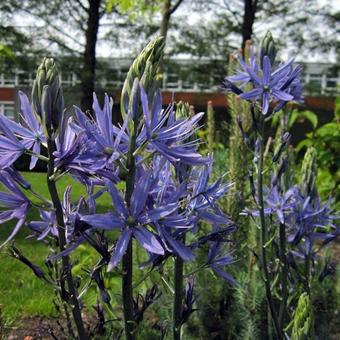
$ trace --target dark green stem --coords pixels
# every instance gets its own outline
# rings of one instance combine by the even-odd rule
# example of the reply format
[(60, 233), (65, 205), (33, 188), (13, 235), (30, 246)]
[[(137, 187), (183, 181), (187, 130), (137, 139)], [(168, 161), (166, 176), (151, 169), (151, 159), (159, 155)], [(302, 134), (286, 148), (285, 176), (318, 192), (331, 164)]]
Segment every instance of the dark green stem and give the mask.
[(282, 330), (280, 328), (276, 311), (271, 291), (270, 280), (268, 269), (265, 246), (267, 233), (265, 217), (264, 210), (263, 187), (263, 182), (264, 140), (264, 120), (262, 116), (261, 118), (259, 131), (260, 133), (260, 147), (258, 159), (257, 189), (258, 204), (260, 213), (260, 247), (259, 251), (260, 255), (260, 260), (261, 268), (265, 285), (266, 295), (267, 301), (269, 306), (277, 337), (279, 340), (283, 340)]
[(287, 306), (288, 290), (287, 282), (288, 274), (288, 265), (286, 253), (286, 228), (285, 224), (281, 223), (280, 226), (279, 234), (280, 240), (280, 250), (281, 272), (281, 280), (282, 296), (282, 300), (280, 305), (279, 316), (279, 324), (281, 329), (284, 329), (285, 318)]
[(122, 290), (123, 304), (124, 314), (125, 330), (126, 340), (134, 340), (135, 338), (134, 332), (136, 328), (134, 319), (133, 314), (133, 297), (132, 282), (133, 256), (132, 245), (132, 241), (130, 240), (126, 253), (123, 257), (122, 264), (123, 275), (122, 280)]
[[(177, 256), (175, 257), (174, 280), (174, 290), (173, 313), (173, 340), (180, 340), (181, 338), (182, 317), (183, 299), (183, 288), (184, 266), (184, 262), (181, 257)], [(183, 180), (180, 172), (177, 172), (176, 176), (181, 184)], [(184, 233), (181, 237), (182, 244), (185, 244), (186, 239)], [(179, 210), (182, 211), (182, 209)]]
[(309, 254), (305, 255), (305, 289), (308, 294), (309, 296), (310, 294), (310, 274), (311, 260), (311, 256), (312, 255)]
[[(133, 276), (133, 251), (132, 240), (130, 240), (127, 250), (122, 260), (122, 270), (123, 274), (122, 281), (122, 291), (124, 315), (125, 331), (125, 335), (127, 340), (134, 340), (135, 336), (136, 324), (134, 318), (134, 312), (132, 276)], [(131, 135), (129, 151), (127, 157), (127, 161), (126, 165), (128, 172), (126, 182), (126, 187), (125, 200), (128, 207), (130, 207), (131, 199), (132, 194), (134, 189), (135, 179), (136, 166), (135, 161), (134, 152), (136, 148), (136, 135), (137, 123), (135, 120), (134, 122)]]
[(269, 306), (267, 306), (267, 326), (268, 336), (268, 340), (273, 340), (273, 320), (272, 322), (271, 312)]
[[(55, 143), (52, 139), (48, 138), (47, 142), (49, 159), (48, 163), (48, 167), (47, 180), (48, 188), (55, 211), (58, 228), (59, 247), (60, 251), (64, 250), (66, 246), (66, 240), (65, 229), (62, 206), (60, 201), (55, 182), (51, 179), (54, 173), (54, 158), (53, 153), (56, 149)], [(69, 256), (62, 256), (62, 264), (61, 273), (66, 274), (66, 279), (70, 296), (70, 300), (65, 302), (71, 305), (73, 318), (78, 332), (78, 336), (80, 340), (85, 340), (89, 339), (86, 333), (81, 315), (81, 311), (79, 303), (76, 289), (74, 283), (72, 275), (70, 261)]]
[(182, 312), (183, 294), (183, 260), (177, 255), (175, 259), (174, 280), (174, 292), (173, 315), (173, 340), (181, 340), (181, 316)]

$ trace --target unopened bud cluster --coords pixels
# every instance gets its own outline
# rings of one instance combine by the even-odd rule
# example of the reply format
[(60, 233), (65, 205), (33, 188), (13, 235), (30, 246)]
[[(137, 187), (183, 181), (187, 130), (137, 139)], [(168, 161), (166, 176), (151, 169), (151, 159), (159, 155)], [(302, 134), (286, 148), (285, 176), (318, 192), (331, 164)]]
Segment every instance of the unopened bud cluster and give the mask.
[(33, 85), (32, 98), (34, 112), (39, 118), (44, 128), (49, 135), (58, 131), (64, 108), (64, 101), (60, 78), (58, 69), (53, 58), (49, 58), (45, 57), (38, 69), (36, 78)]

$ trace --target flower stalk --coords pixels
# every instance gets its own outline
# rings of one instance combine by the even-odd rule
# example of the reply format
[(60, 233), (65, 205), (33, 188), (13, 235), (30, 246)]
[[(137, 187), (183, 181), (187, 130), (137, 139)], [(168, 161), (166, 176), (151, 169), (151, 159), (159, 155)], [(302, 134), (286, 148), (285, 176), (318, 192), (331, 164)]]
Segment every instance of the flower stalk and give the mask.
[(266, 241), (267, 231), (264, 210), (263, 187), (263, 174), (264, 152), (264, 116), (261, 115), (259, 125), (260, 140), (258, 160), (257, 187), (257, 193), (258, 203), (260, 215), (260, 239), (259, 246), (260, 260), (261, 270), (263, 274), (264, 284), (265, 284), (266, 296), (277, 337), (279, 340), (283, 340), (282, 329), (280, 329), (279, 321), (277, 315), (271, 290), (270, 280), (267, 261), (265, 243), (266, 245)]
[(288, 265), (286, 253), (287, 252), (286, 239), (286, 227), (284, 223), (280, 223), (279, 235), (280, 241), (280, 250), (281, 272), (281, 278), (282, 298), (279, 311), (279, 324), (281, 329), (284, 329), (285, 318), (286, 314), (288, 294), (288, 288), (287, 284), (288, 284), (287, 280), (288, 276)]
[[(174, 291), (173, 314), (173, 340), (180, 340), (181, 338), (182, 305), (183, 297), (183, 277), (184, 261), (178, 256), (175, 257), (174, 278)], [(185, 243), (183, 238), (183, 244)]]
[[(125, 333), (127, 340), (134, 340), (136, 327), (134, 317), (133, 284), (132, 280), (133, 272), (133, 248), (132, 239), (130, 239), (126, 252), (122, 260), (122, 291), (124, 315)], [(131, 133), (129, 151), (127, 157), (126, 167), (128, 171), (126, 182), (125, 200), (127, 207), (130, 207), (132, 194), (134, 189), (136, 168), (134, 153), (136, 149), (137, 120), (134, 119)]]
[[(48, 154), (49, 160), (48, 165), (47, 182), (48, 188), (55, 211), (58, 229), (59, 248), (61, 252), (65, 250), (66, 243), (65, 228), (62, 206), (60, 201), (55, 182), (51, 178), (54, 173), (54, 158), (53, 153), (56, 149), (55, 141), (49, 138), (48, 137), (47, 144)], [(65, 273), (69, 291), (70, 295), (70, 301), (65, 301), (70, 305), (71, 303), (72, 309), (72, 313), (75, 324), (78, 332), (78, 336), (80, 340), (85, 340), (89, 339), (86, 333), (83, 321), (82, 319), (80, 305), (78, 300), (77, 291), (75, 287), (71, 269), (70, 259), (68, 255), (64, 255), (66, 256), (62, 256), (62, 262), (61, 273)]]

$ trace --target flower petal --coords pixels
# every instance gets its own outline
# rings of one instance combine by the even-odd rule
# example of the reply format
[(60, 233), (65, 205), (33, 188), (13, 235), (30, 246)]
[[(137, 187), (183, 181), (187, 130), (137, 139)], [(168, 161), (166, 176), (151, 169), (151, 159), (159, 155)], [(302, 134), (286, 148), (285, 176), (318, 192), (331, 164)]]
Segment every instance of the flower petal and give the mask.
[(226, 281), (232, 284), (237, 284), (236, 280), (229, 274), (226, 272), (217, 267), (218, 266), (211, 265), (211, 268), (217, 275), (221, 277)]
[(243, 99), (247, 100), (256, 99), (261, 95), (262, 91), (262, 89), (260, 88), (255, 88), (247, 92), (240, 94), (240, 97)]
[(112, 213), (103, 213), (105, 214), (101, 214), (85, 215), (81, 216), (81, 221), (85, 222), (92, 226), (92, 227), (106, 230), (110, 230), (118, 228), (120, 228), (123, 226), (123, 222), (116, 216)]
[(110, 271), (118, 265), (126, 251), (131, 238), (132, 232), (133, 231), (129, 228), (125, 228), (122, 232), (120, 236), (116, 245), (114, 254), (112, 256), (108, 265), (108, 269), (106, 270)]
[(143, 248), (152, 253), (163, 255), (164, 253), (164, 249), (155, 236), (145, 228), (134, 228), (134, 229), (133, 233), (138, 242), (142, 245)]
[(280, 100), (287, 101), (289, 101), (293, 99), (294, 97), (286, 92), (280, 90), (274, 89), (272, 91), (273, 96)]

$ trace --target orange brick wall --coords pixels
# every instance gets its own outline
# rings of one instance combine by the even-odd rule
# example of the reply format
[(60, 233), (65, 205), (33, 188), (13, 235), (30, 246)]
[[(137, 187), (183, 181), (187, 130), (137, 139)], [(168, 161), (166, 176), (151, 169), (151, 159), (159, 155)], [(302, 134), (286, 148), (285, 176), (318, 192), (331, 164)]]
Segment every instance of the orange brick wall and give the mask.
[[(225, 93), (211, 93), (189, 92), (174, 92), (174, 98), (176, 102), (181, 100), (189, 103), (195, 106), (205, 107), (208, 101), (212, 101), (214, 107), (226, 107), (227, 104), (226, 95)], [(335, 100), (331, 97), (306, 97), (305, 100), (304, 107), (307, 107), (312, 110), (322, 110), (332, 112), (334, 111)], [(4, 88), (0, 88), (0, 101), (16, 101), (16, 88)], [(173, 96), (173, 92), (167, 91), (163, 91), (163, 102), (165, 106), (170, 103)], [(114, 94), (115, 102), (117, 103), (120, 96), (120, 92), (116, 90)]]
[(15, 101), (16, 92), (15, 88), (0, 88), (0, 101)]

